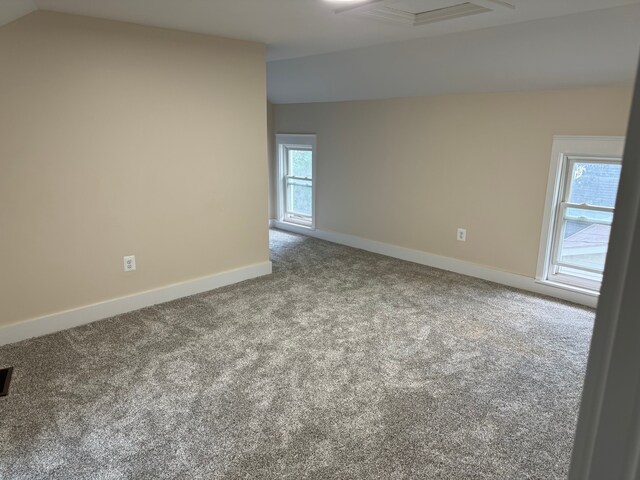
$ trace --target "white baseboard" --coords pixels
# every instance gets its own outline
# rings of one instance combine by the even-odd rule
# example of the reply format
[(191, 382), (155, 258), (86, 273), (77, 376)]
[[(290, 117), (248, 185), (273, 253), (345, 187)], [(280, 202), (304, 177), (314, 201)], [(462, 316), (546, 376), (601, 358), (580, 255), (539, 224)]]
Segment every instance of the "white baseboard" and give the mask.
[(174, 284), (164, 287), (106, 301), (0, 327), (0, 346), (90, 323), (117, 315), (222, 287), (272, 273), (272, 266), (271, 261), (244, 267), (197, 279)]
[(273, 227), (368, 251), (461, 274), (478, 278), (516, 288), (553, 297), (594, 308), (597, 306), (598, 296), (543, 284), (539, 283), (533, 278), (503, 271), (461, 260), (397, 246), (360, 237), (326, 230), (304, 228), (278, 221), (272, 221)]

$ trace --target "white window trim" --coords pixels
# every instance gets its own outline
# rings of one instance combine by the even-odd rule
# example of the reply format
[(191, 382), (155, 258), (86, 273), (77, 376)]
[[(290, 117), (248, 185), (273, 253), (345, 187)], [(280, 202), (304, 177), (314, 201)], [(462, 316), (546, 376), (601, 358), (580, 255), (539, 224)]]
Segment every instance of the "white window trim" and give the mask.
[[(317, 157), (316, 134), (276, 134), (277, 176), (276, 192), (277, 198), (277, 220), (284, 223), (311, 230), (315, 230), (317, 217), (316, 210)], [(296, 147), (311, 148), (312, 152), (312, 218), (311, 225), (293, 222), (289, 220), (285, 219), (285, 196), (284, 192), (285, 184), (286, 158), (283, 154), (286, 147)]]
[(538, 259), (536, 275), (536, 281), (543, 284), (587, 294), (598, 297), (600, 292), (587, 282), (582, 286), (575, 286), (557, 282), (549, 279), (549, 273), (548, 269), (552, 253), (554, 232), (557, 227), (555, 220), (563, 178), (563, 169), (564, 159), (568, 157), (622, 157), (624, 147), (625, 137), (617, 136), (604, 137), (600, 136), (554, 136), (551, 160), (549, 172)]

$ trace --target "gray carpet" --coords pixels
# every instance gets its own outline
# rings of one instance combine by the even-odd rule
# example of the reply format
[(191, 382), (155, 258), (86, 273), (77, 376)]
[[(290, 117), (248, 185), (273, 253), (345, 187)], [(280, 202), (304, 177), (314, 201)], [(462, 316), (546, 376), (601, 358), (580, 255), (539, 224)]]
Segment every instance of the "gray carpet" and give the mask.
[(16, 367), (9, 397), (0, 398), (0, 478), (138, 478), (301, 478), (552, 479), (566, 476), (594, 314), (591, 310), (450, 273), (275, 230), (271, 234), (274, 275), (250, 281), (44, 337), (0, 348), (0, 364)]

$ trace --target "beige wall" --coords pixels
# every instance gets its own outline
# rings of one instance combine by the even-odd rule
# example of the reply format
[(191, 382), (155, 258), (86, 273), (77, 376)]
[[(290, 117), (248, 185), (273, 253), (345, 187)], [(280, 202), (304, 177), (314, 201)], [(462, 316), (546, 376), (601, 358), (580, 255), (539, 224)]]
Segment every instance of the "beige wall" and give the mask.
[[(6, 324), (262, 262), (268, 261), (265, 49), (258, 44), (39, 11), (0, 29), (0, 304), (0, 324)], [(139, 271), (123, 274), (122, 256), (135, 253)]]
[[(344, 233), (471, 262), (531, 277), (535, 275), (553, 135), (625, 135), (631, 100), (631, 86), (557, 91), (443, 96), (353, 102), (275, 105), (275, 133), (317, 133), (317, 228)], [(467, 228), (467, 243), (455, 241), (457, 227)]]

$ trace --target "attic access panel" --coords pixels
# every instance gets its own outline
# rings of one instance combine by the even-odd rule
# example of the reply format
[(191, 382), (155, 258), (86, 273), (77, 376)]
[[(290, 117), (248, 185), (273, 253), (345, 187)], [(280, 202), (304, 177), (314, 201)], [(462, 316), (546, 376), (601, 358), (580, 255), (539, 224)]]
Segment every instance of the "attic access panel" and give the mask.
[(334, 10), (338, 14), (344, 14), (355, 15), (376, 20), (390, 21), (413, 26), (419, 26), (457, 18), (466, 17), (483, 13), (488, 13), (507, 8), (514, 9), (514, 5), (502, 0), (474, 0), (467, 2), (456, 0), (371, 0), (366, 3)]

